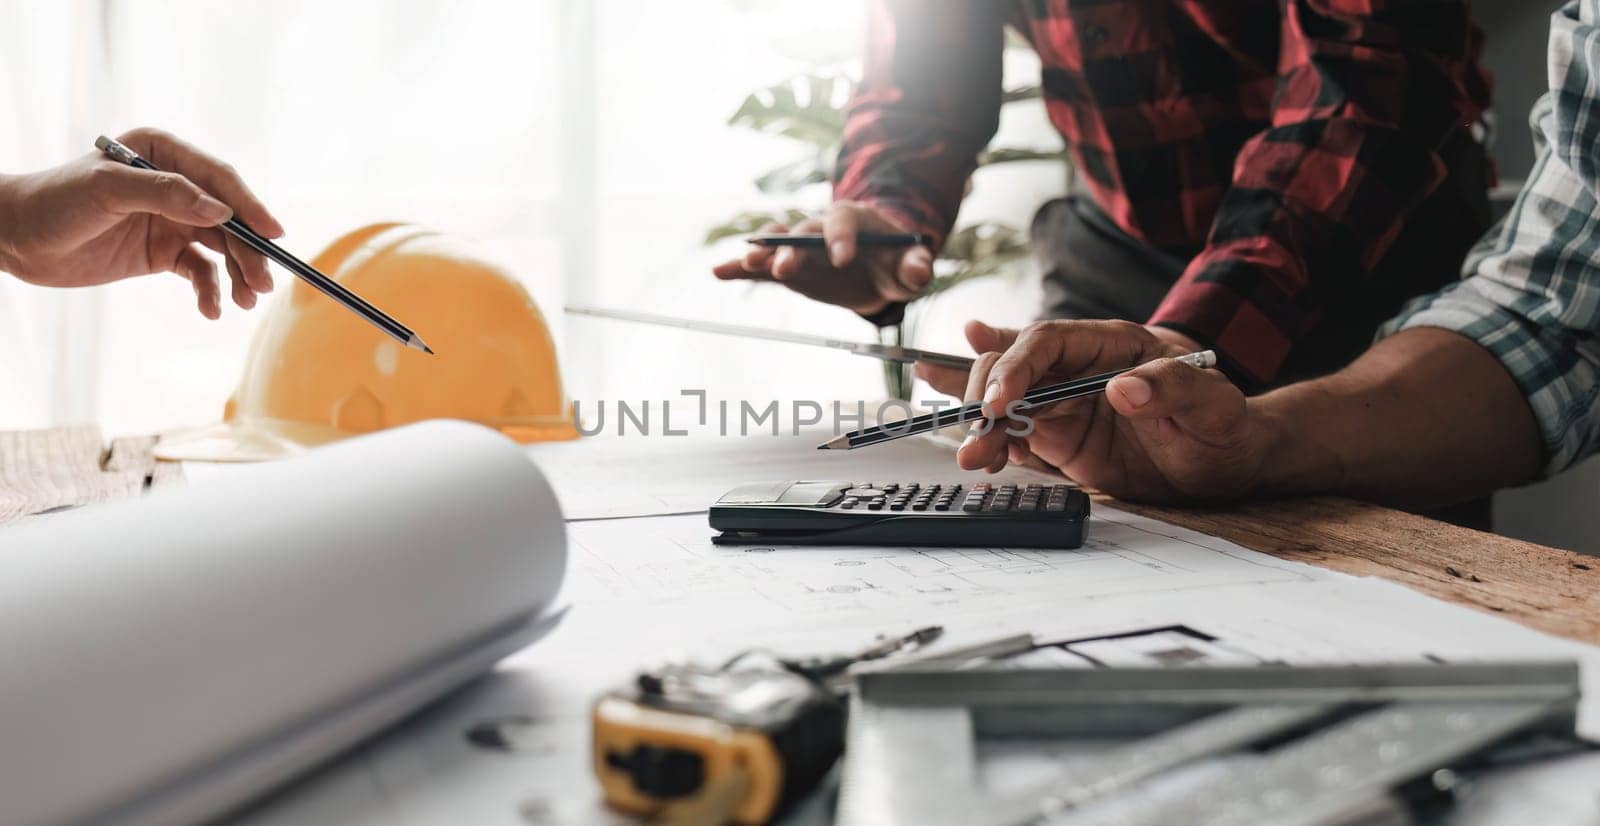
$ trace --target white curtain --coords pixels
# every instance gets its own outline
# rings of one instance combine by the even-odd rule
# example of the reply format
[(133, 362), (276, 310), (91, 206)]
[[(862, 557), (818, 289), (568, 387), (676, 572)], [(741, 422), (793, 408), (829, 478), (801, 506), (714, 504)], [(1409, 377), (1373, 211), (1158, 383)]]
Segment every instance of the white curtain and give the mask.
[[(10, 0), (0, 4), (0, 113), (0, 172), (14, 173), (56, 164), (84, 151), (94, 135), (91, 120), (100, 101), (104, 70), (100, 4), (86, 0), (45, 3)], [(101, 297), (91, 293), (41, 290), (0, 275), (0, 427), (40, 426), (56, 422), (92, 420), (94, 414), (93, 375), (97, 337), (93, 322)]]
[[(0, 0), (0, 152), (0, 171), (33, 171), (92, 149), (93, 136), (150, 124), (175, 132), (235, 164), (288, 228), (285, 246), (308, 258), (341, 233), (378, 220), (411, 220), (468, 236), (516, 271), (545, 307), (560, 306), (567, 220), (562, 189), (582, 183), (562, 174), (575, 147), (562, 116), (561, 69), (592, 44), (566, 34), (585, 6), (582, 1), (456, 3), (445, 0), (215, 3), (204, 0)], [(156, 275), (93, 290), (51, 291), (0, 278), (0, 427), (42, 426), (73, 421), (98, 421), (108, 433), (148, 432), (216, 419), (239, 374), (250, 334), (265, 307), (248, 314), (226, 305), (221, 322), (208, 322), (195, 312), (189, 286), (173, 275)]]
[[(598, 231), (591, 265), (574, 285), (574, 297), (615, 306), (870, 341), (874, 328), (846, 310), (811, 302), (780, 288), (717, 282), (708, 273), (712, 263), (743, 251), (737, 240), (707, 250), (699, 244), (708, 228), (743, 210), (825, 206), (829, 188), (823, 184), (799, 195), (762, 195), (751, 182), (757, 175), (798, 157), (797, 146), (785, 139), (725, 125), (746, 95), (803, 73), (856, 73), (864, 30), (864, 0), (618, 0), (595, 3), (597, 113), (595, 203)], [(705, 389), (712, 399), (750, 399), (759, 407), (771, 400), (876, 400), (886, 394), (881, 368), (874, 360), (791, 345), (742, 341), (718, 336), (630, 327), (612, 322), (568, 320), (568, 362), (578, 367), (569, 381), (582, 400), (677, 399), (679, 389)], [(993, 278), (940, 296), (918, 333), (924, 346), (966, 353), (961, 324), (974, 316), (998, 323), (1025, 322), (1038, 307), (1034, 285)], [(1001, 219), (1025, 228), (1039, 201), (1060, 191), (1061, 167), (1046, 164), (1009, 173), (997, 169), (976, 184), (961, 213), (968, 220)], [(1034, 145), (1055, 138), (1040, 106), (1026, 113), (1007, 112), (998, 140), (1010, 145)], [(1038, 80), (1038, 62), (1026, 56), (1009, 70), (1015, 83)]]
[[(826, 203), (825, 185), (802, 197), (762, 196), (751, 183), (759, 173), (795, 158), (794, 144), (725, 124), (746, 94), (806, 71), (850, 71), (860, 53), (862, 0), (403, 0), (0, 0), (0, 148), (0, 171), (31, 171), (87, 152), (96, 134), (152, 124), (178, 133), (234, 164), (287, 226), (286, 247), (308, 258), (342, 232), (382, 219), (417, 221), (475, 238), (522, 277), (554, 327), (570, 395), (587, 401), (676, 398), (678, 389), (706, 389), (713, 399), (876, 399), (885, 392), (878, 363), (839, 354), (563, 317), (559, 307), (574, 300), (867, 339), (873, 329), (848, 311), (809, 302), (780, 289), (715, 282), (708, 266), (741, 250), (737, 241), (709, 250), (700, 245), (706, 229), (745, 209)], [(160, 274), (91, 290), (48, 291), (0, 277), (0, 428), (94, 421), (110, 434), (149, 432), (214, 421), (237, 380), (253, 327), (263, 314), (226, 307), (219, 323), (200, 318), (184, 281)], [(927, 327), (929, 346), (962, 349), (958, 322), (974, 315), (1003, 322), (1026, 318), (1033, 301), (996, 282), (940, 301), (947, 318)], [(1023, 226), (1037, 197), (1010, 186), (977, 189), (964, 215), (1002, 215)]]

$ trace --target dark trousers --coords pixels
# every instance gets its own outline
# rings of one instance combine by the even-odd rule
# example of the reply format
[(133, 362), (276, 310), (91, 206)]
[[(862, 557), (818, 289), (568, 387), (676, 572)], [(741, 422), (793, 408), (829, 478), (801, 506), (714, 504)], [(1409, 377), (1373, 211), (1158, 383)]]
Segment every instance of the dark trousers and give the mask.
[[(1286, 383), (1332, 372), (1349, 363), (1370, 346), (1377, 327), (1396, 314), (1405, 300), (1437, 289), (1457, 279), (1466, 252), (1490, 224), (1487, 192), (1491, 167), (1481, 146), (1463, 132), (1440, 149), (1450, 175), (1412, 214), (1391, 248), (1371, 272), (1340, 274), (1354, 285), (1326, 304), (1320, 322), (1291, 351), (1278, 381)], [(1087, 195), (1070, 195), (1047, 202), (1033, 218), (1031, 244), (1045, 276), (1042, 318), (1100, 318), (1145, 322), (1187, 266), (1187, 259), (1150, 246), (1124, 233)]]

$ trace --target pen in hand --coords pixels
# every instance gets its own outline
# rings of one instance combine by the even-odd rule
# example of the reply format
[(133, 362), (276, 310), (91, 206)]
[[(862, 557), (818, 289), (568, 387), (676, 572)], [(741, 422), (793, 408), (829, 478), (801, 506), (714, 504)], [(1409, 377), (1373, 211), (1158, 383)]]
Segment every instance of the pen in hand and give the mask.
[[(434, 352), (415, 332), (334, 280), (257, 233), (235, 217), (219, 225), (221, 229), (296, 275), (312, 287), (358, 315), (405, 346), (430, 354)], [(162, 171), (122, 143), (101, 135), (94, 145), (109, 157), (133, 167), (153, 171)]]
[[(818, 446), (818, 450), (852, 450), (950, 426), (992, 417), (981, 402), (973, 401), (960, 406), (847, 433)], [(996, 415), (1025, 411), (1103, 392), (1114, 378), (1132, 370), (1135, 366), (1036, 388), (1029, 391), (1009, 410), (996, 412)], [(1173, 360), (1201, 369), (1216, 367), (1217, 359), (1214, 351), (1206, 350), (1177, 357)]]
[[(774, 247), (821, 248), (825, 247), (825, 236), (814, 233), (776, 233), (754, 235), (745, 239), (747, 243), (764, 247)], [(856, 243), (863, 247), (906, 247), (929, 244), (926, 236), (918, 233), (898, 233), (862, 232), (855, 236)]]

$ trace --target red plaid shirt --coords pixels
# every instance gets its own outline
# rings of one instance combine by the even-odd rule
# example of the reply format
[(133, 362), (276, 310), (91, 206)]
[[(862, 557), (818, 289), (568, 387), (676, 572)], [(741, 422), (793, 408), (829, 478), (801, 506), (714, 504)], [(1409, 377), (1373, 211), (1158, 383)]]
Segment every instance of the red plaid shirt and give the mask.
[(1489, 80), (1478, 64), (1482, 34), (1471, 22), (1464, 0), (872, 0), (864, 75), (851, 104), (835, 181), (835, 198), (870, 201), (941, 243), (955, 219), (966, 182), (996, 128), (1001, 99), (1003, 29), (1008, 23), (1029, 40), (1042, 59), (1043, 94), (1049, 117), (1064, 138), (1089, 193), (1127, 234), (1191, 262), (1150, 321), (1178, 330), (1222, 352), (1248, 380), (1271, 381), (1296, 340), (1317, 323), (1323, 303), (1380, 261), (1409, 215), (1448, 174), (1435, 150), (1452, 131), (1476, 122), (1487, 103)]

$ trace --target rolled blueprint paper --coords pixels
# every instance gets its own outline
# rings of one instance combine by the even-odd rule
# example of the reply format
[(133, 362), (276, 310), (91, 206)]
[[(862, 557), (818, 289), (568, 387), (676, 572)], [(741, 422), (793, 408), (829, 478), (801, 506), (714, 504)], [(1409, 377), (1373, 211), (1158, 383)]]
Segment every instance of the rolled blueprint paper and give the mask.
[(246, 467), (180, 490), (38, 519), (0, 532), (0, 823), (112, 822), (169, 823), (210, 818), (359, 740), (478, 674), (547, 625), (565, 568), (565, 525), (551, 489), (520, 447), (487, 428), (456, 422), (427, 422), (322, 448), (297, 459)]

